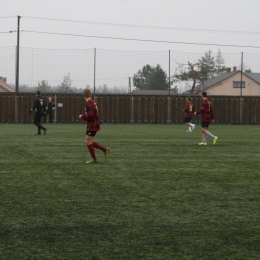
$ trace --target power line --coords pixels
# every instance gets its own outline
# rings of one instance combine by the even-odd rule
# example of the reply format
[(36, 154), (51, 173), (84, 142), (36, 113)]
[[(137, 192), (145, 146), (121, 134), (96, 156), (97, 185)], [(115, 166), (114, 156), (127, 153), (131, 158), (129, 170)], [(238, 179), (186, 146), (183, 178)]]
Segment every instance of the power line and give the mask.
[(5, 32), (0, 32), (0, 34), (8, 33), (12, 33), (17, 31), (7, 31)]
[(0, 19), (13, 18), (17, 17), (15, 16), (10, 16), (6, 17), (0, 17)]
[(199, 43), (181, 42), (177, 42), (158, 40), (139, 39), (114, 37), (96, 36), (85, 35), (69, 34), (60, 33), (50, 32), (33, 31), (25, 30), (21, 31), (24, 32), (35, 33), (46, 34), (57, 35), (66, 36), (83, 37), (92, 38), (107, 39), (116, 40), (135, 41), (147, 42), (162, 43), (180, 44), (195, 45), (206, 45), (211, 46), (230, 47), (251, 48), (260, 48), (260, 46), (252, 46), (234, 45), (219, 44), (203, 43)]
[(83, 21), (71, 20), (63, 19), (47, 18), (37, 17), (23, 16), (23, 18), (35, 19), (44, 20), (58, 21), (62, 22), (81, 23), (99, 25), (115, 26), (126, 27), (142, 28), (151, 29), (160, 29), (171, 30), (184, 31), (199, 32), (218, 33), (237, 34), (260, 34), (260, 32), (240, 31), (223, 30), (203, 29), (182, 28), (168, 27), (156, 26), (136, 25), (127, 24), (111, 23), (94, 22), (88, 21)]

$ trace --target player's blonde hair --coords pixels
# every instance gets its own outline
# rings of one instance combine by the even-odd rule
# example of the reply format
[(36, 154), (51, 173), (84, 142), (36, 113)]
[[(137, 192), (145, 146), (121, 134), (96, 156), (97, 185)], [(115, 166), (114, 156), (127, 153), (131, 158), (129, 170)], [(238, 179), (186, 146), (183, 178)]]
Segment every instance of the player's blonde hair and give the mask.
[(93, 95), (92, 94), (90, 90), (88, 89), (84, 89), (83, 94), (84, 97), (89, 98)]

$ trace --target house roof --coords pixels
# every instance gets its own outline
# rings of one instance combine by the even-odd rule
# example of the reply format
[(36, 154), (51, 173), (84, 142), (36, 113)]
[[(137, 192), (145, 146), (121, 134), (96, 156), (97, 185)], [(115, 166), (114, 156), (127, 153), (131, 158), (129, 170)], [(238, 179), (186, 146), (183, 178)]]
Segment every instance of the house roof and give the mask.
[(2, 80), (0, 80), (0, 92), (15, 92), (15, 88), (14, 90), (12, 87)]
[(245, 74), (256, 81), (260, 84), (260, 73), (256, 73), (246, 72)]
[[(167, 95), (169, 94), (169, 90), (133, 90), (133, 95)], [(174, 95), (176, 94), (175, 90), (170, 90), (170, 95)]]
[(200, 84), (196, 86), (195, 85), (194, 93), (197, 93), (210, 87), (213, 85), (217, 84), (217, 83), (222, 81), (236, 74), (236, 73), (240, 73), (240, 71), (232, 71), (230, 72), (222, 73), (219, 75), (215, 77), (214, 77), (206, 82)]

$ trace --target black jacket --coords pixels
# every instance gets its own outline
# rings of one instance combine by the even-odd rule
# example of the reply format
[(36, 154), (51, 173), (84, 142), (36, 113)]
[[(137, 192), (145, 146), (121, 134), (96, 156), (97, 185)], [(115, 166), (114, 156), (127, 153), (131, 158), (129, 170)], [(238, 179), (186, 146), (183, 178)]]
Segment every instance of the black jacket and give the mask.
[(35, 101), (34, 99), (34, 104), (32, 109), (35, 111), (35, 115), (44, 115), (45, 113), (45, 104), (43, 100), (40, 96), (36, 96)]
[(53, 109), (51, 108), (55, 108), (55, 104), (52, 100), (51, 102), (47, 102), (46, 104), (46, 108), (50, 114), (51, 112), (52, 114)]

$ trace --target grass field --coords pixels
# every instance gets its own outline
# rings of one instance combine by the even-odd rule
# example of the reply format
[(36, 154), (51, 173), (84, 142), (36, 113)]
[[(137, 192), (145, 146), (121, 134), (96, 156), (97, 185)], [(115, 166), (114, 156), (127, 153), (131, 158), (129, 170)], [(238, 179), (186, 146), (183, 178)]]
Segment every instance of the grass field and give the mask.
[(96, 135), (96, 141), (111, 148), (110, 157), (105, 161), (102, 151), (97, 151), (98, 164), (85, 166), (85, 161), (90, 158), (84, 143), (85, 131), (85, 124), (68, 124), (46, 125), (48, 129), (47, 135), (35, 136), (36, 128), (33, 124), (0, 124), (0, 259), (156, 259), (260, 259), (260, 150), (259, 140), (260, 126), (254, 125), (241, 126), (219, 125), (210, 126), (210, 131), (219, 137), (218, 143), (213, 146), (211, 139), (204, 148), (196, 144), (201, 141), (201, 133), (198, 125), (192, 133), (187, 133), (185, 125), (102, 125), (102, 130)]

